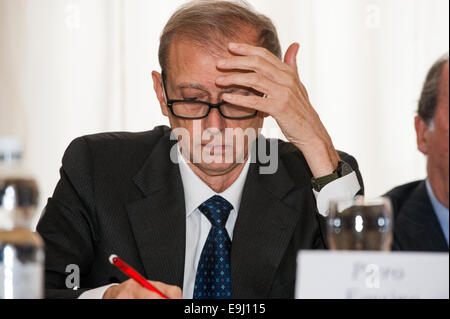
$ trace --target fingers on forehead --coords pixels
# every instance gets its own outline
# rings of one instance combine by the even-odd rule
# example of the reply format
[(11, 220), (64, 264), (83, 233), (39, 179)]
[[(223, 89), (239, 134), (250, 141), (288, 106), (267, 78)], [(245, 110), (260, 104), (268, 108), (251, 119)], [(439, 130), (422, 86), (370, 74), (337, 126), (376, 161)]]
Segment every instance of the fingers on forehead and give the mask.
[(259, 47), (244, 43), (231, 43), (230, 42), (229, 47), (231, 51), (243, 55), (253, 55), (262, 57), (270, 61), (281, 61), (274, 54), (267, 49), (262, 47)]

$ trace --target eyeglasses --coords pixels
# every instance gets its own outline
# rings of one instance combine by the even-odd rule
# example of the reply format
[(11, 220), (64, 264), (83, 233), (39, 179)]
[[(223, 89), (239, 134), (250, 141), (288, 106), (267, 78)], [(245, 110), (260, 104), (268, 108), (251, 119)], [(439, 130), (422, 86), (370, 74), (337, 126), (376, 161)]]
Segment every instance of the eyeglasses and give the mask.
[(173, 100), (169, 99), (165, 83), (166, 79), (164, 72), (162, 72), (163, 86), (167, 101), (167, 104), (172, 114), (176, 117), (183, 119), (194, 120), (198, 120), (207, 118), (211, 112), (212, 109), (218, 109), (221, 116), (227, 119), (240, 120), (255, 118), (259, 111), (224, 102), (214, 104), (202, 101), (190, 100)]

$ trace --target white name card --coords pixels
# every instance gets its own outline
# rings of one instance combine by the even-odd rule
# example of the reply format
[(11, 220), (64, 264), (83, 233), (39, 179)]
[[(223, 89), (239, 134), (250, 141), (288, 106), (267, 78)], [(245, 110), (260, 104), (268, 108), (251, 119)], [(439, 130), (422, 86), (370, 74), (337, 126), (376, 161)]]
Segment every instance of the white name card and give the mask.
[(303, 251), (299, 251), (297, 262), (296, 299), (449, 299), (449, 253), (443, 253), (362, 252)]

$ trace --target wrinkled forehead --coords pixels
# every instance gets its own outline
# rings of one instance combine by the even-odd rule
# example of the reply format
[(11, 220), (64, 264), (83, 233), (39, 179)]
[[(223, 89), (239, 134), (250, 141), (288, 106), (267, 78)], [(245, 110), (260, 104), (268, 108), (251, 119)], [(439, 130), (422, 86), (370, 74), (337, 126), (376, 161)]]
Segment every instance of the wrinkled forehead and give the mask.
[[(181, 90), (186, 90), (190, 89), (190, 93), (201, 91), (208, 94), (215, 95), (227, 89), (238, 88), (234, 86), (224, 88), (216, 84), (216, 80), (219, 76), (228, 74), (233, 71), (217, 69), (217, 63), (219, 59), (229, 58), (233, 55), (225, 49), (221, 50), (217, 49), (211, 50), (182, 41), (173, 45), (173, 49), (170, 55), (170, 67), (169, 72), (165, 73), (165, 83), (170, 92), (174, 92), (181, 93)], [(246, 72), (248, 71), (235, 70), (238, 72)]]
[(165, 72), (167, 76), (176, 66), (185, 66), (187, 63), (192, 64), (195, 57), (201, 57), (196, 62), (201, 62), (202, 58), (211, 58), (217, 60), (231, 55), (228, 49), (229, 42), (244, 43), (257, 46), (259, 45), (259, 32), (250, 26), (241, 25), (236, 27), (237, 32), (233, 32), (233, 36), (227, 36), (215, 31), (207, 30), (203, 33), (195, 32), (183, 32), (172, 37), (168, 52), (168, 61)]
[(216, 71), (216, 61), (220, 59), (230, 57), (231, 53), (227, 50), (225, 45), (223, 48), (209, 47), (192, 43), (186, 40), (184, 40), (172, 44), (169, 56), (169, 67), (165, 75), (169, 77), (173, 76), (176, 77), (182, 73), (187, 73), (193, 76), (199, 73), (207, 77), (207, 73)]

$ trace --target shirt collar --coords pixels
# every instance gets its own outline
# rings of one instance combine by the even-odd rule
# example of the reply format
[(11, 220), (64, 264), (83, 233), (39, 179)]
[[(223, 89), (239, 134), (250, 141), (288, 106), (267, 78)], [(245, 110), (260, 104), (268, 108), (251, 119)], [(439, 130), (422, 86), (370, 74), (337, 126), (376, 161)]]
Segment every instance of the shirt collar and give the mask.
[(212, 197), (218, 195), (224, 198), (233, 206), (234, 210), (238, 213), (242, 197), (243, 190), (251, 162), (250, 157), (247, 161), (238, 179), (226, 190), (223, 193), (219, 194), (215, 192), (194, 173), (182, 155), (178, 146), (177, 148), (177, 152), (179, 167), (183, 185), (185, 198), (186, 213), (188, 217), (203, 203)]
[(434, 210), (436, 215), (443, 230), (448, 244), (449, 240), (449, 209), (446, 207), (438, 200), (433, 191), (430, 183), (429, 180), (426, 181), (427, 191), (430, 199)]
[(449, 209), (444, 206), (437, 198), (434, 193), (432, 189), (431, 184), (429, 180), (427, 180), (426, 183), (428, 194), (430, 198), (434, 209), (438, 215), (442, 215), (440, 214), (446, 212), (446, 215), (448, 215), (449, 211)]

